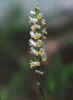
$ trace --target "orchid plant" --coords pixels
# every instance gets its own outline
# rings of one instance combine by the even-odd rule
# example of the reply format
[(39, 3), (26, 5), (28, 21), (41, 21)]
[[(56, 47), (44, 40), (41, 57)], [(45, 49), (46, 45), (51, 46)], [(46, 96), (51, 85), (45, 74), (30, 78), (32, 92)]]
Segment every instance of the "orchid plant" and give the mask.
[(34, 10), (32, 10), (30, 11), (29, 22), (31, 27), (30, 30), (30, 36), (31, 38), (29, 40), (30, 47), (30, 51), (32, 55), (32, 60), (30, 62), (30, 68), (32, 69), (36, 68), (35, 72), (41, 74), (42, 74), (44, 73), (38, 70), (37, 69), (38, 66), (39, 68), (42, 62), (46, 62), (47, 58), (45, 50), (43, 46), (44, 46), (44, 42), (46, 39), (47, 33), (46, 28), (46, 24), (45, 20), (40, 12), (40, 8), (37, 6), (35, 6)]

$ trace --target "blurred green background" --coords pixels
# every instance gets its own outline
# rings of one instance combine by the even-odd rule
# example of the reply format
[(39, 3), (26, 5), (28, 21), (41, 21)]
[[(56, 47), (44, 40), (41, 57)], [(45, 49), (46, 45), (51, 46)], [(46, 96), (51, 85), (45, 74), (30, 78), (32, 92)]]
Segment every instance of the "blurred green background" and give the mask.
[[(27, 52), (28, 45), (28, 41), (29, 35), (27, 35), (28, 33), (29, 26), (27, 21), (28, 17), (26, 13), (26, 8), (24, 6), (24, 1), (22, 0), (23, 1), (12, 0), (14, 1), (8, 0), (0, 0), (0, 100), (20, 100), (25, 98), (22, 96), (26, 96), (27, 95), (27, 91), (30, 92), (31, 82), (31, 77), (30, 72), (26, 71), (28, 70), (27, 61), (26, 61), (28, 57)], [(28, 84), (30, 81), (30, 85)]]

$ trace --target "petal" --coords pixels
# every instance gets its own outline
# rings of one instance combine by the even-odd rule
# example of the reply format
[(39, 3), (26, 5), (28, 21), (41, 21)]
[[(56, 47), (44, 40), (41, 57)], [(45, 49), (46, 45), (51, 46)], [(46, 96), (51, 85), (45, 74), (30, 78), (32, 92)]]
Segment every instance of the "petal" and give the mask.
[(36, 12), (31, 10), (30, 13), (30, 14), (35, 15), (36, 13)]
[(39, 52), (38, 54), (38, 50), (37, 52), (33, 47), (29, 48), (31, 49), (31, 53), (37, 56), (38, 56)]
[(35, 48), (36, 44), (31, 38), (29, 41), (31, 46), (34, 46)]

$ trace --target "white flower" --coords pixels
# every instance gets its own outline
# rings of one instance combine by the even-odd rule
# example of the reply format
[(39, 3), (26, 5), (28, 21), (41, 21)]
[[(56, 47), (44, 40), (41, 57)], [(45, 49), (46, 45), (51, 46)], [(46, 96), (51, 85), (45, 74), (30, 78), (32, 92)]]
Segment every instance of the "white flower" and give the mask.
[(31, 29), (33, 30), (31, 31), (35, 31), (36, 29), (40, 29), (41, 27), (41, 26), (37, 24), (33, 24), (35, 25), (32, 25)]
[(38, 19), (36, 18), (29, 17), (30, 21), (35, 24), (36, 23), (38, 22)]
[(40, 13), (36, 16), (38, 20), (42, 19), (42, 14)]
[(42, 47), (39, 51), (39, 55), (42, 56), (46, 53), (45, 52), (43, 48)]
[(37, 56), (39, 55), (38, 51), (36, 51), (33, 47), (29, 48), (31, 49), (31, 53)]
[(43, 34), (47, 35), (47, 32), (45, 27), (42, 31)]
[(36, 47), (36, 42), (35, 42), (31, 39), (28, 41), (30, 42), (30, 46), (32, 46)]
[(40, 38), (41, 37), (41, 33), (36, 33), (38, 32), (34, 33), (33, 31), (30, 32), (31, 38), (34, 38), (36, 40)]
[(36, 47), (41, 47), (42, 43), (43, 44), (42, 40), (38, 40), (36, 43)]
[(43, 44), (42, 40), (37, 40), (36, 42), (32, 39), (30, 39), (29, 42), (30, 42), (30, 46), (37, 47), (41, 47), (42, 43)]
[(36, 13), (36, 12), (31, 10), (30, 13), (30, 14), (35, 15)]
[(40, 30), (41, 26), (37, 24), (35, 25), (38, 30), (39, 28)]
[(33, 37), (36, 41), (38, 39), (42, 36), (41, 33), (37, 33), (37, 31)]
[(45, 73), (38, 70), (35, 70), (36, 73), (42, 75)]
[(30, 34), (32, 38), (35, 34), (32, 30), (30, 33)]
[(40, 66), (40, 62), (36, 61), (32, 61), (30, 64), (30, 68), (31, 68), (35, 67)]
[(42, 19), (41, 23), (43, 24), (41, 25), (46, 25), (46, 23), (45, 19)]

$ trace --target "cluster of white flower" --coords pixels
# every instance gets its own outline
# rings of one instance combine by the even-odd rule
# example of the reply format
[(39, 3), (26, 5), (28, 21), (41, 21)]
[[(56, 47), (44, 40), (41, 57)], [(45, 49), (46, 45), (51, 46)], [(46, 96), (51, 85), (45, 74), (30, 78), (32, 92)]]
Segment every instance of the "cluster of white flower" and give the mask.
[[(31, 29), (30, 33), (31, 39), (29, 40), (30, 46), (31, 46), (30, 51), (33, 56), (32, 60), (30, 62), (30, 68), (32, 68), (39, 67), (41, 64), (41, 62), (45, 62), (47, 59), (45, 51), (43, 47), (43, 43), (46, 38), (47, 32), (45, 27), (46, 23), (44, 19), (43, 18), (42, 14), (40, 12), (40, 8), (39, 10), (38, 6), (35, 6), (34, 10), (30, 11), (29, 23), (31, 24), (31, 28), (29, 29)], [(40, 71), (36, 69), (35, 71), (36, 73), (40, 73), (43, 74), (43, 72), (40, 72)]]

